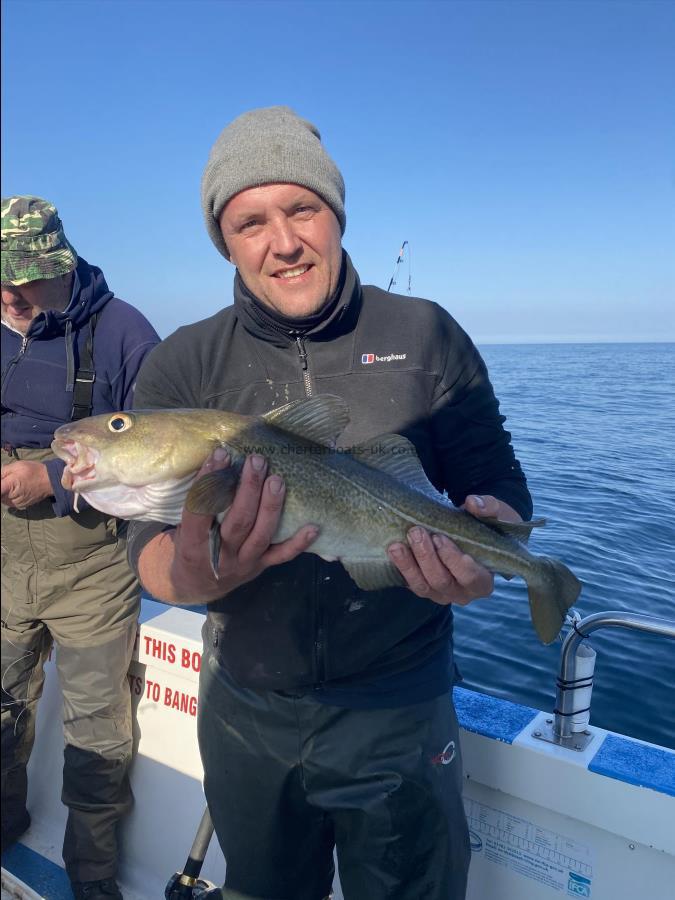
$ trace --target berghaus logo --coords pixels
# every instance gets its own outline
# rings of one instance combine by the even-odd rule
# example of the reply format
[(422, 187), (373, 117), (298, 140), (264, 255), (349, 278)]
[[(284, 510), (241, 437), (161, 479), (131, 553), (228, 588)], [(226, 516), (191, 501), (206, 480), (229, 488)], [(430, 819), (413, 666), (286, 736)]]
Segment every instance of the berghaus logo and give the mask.
[(376, 362), (387, 362), (405, 360), (407, 355), (406, 353), (400, 354), (392, 353), (382, 356), (371, 353), (362, 353), (361, 362), (364, 365), (372, 364)]

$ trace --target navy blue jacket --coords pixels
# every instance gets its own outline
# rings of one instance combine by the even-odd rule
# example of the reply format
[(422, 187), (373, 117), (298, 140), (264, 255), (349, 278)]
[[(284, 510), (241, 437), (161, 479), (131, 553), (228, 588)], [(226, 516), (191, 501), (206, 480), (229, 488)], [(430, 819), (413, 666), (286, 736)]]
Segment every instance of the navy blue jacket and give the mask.
[[(130, 408), (137, 374), (144, 357), (159, 341), (158, 334), (138, 310), (113, 295), (109, 289), (101, 270), (78, 257), (77, 273), (81, 286), (65, 312), (49, 310), (38, 315), (32, 322), (25, 336), (2, 322), (2, 442), (4, 447), (25, 448), (46, 448), (50, 446), (55, 429), (71, 419), (74, 370), (79, 367), (80, 355), (89, 332), (87, 324), (94, 313), (98, 313), (93, 342), (93, 357), (95, 373), (92, 415)], [(69, 515), (73, 510), (74, 494), (60, 486), (64, 463), (55, 458), (46, 462), (55, 500), (53, 505), (56, 516)]]

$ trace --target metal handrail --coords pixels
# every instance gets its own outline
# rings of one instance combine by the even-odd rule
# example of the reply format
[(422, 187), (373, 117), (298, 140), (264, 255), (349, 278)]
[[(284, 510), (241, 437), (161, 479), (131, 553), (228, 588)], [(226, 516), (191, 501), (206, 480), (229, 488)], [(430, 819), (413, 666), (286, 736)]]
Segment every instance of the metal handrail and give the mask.
[(634, 614), (621, 611), (609, 611), (590, 615), (580, 620), (573, 621), (573, 626), (565, 638), (562, 646), (559, 672), (556, 690), (555, 718), (553, 726), (553, 734), (555, 742), (569, 741), (572, 737), (572, 719), (574, 699), (574, 691), (567, 690), (564, 686), (571, 682), (574, 674), (577, 649), (583, 640), (596, 630), (606, 627), (617, 627), (643, 631), (675, 639), (675, 621), (641, 614)]

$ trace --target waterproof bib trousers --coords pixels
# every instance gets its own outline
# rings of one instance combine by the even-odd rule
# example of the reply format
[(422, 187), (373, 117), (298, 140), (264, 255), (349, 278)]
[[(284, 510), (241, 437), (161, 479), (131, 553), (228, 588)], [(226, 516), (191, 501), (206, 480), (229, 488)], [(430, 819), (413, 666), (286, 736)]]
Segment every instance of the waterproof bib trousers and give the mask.
[[(98, 880), (114, 876), (117, 868), (117, 824), (133, 803), (127, 774), (132, 752), (131, 708), (127, 674), (135, 639), (141, 590), (126, 561), (126, 542), (116, 520), (88, 507), (83, 513), (57, 518), (47, 499), (22, 511), (2, 506), (2, 761), (3, 833), (19, 833), (28, 825), (26, 767), (34, 741), (36, 707), (42, 692), (45, 661), (56, 644), (56, 664), (63, 695), (63, 724), (65, 741), (62, 800), (69, 810), (63, 849), (65, 868), (72, 881)], [(2, 449), (2, 465), (17, 459), (43, 461), (54, 456), (50, 450)]]

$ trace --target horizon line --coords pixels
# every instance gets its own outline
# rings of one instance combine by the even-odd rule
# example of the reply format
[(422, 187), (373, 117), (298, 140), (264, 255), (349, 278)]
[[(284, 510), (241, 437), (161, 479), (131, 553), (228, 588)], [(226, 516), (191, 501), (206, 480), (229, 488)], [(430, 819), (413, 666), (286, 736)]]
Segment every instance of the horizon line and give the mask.
[(609, 337), (591, 337), (573, 336), (560, 338), (546, 335), (533, 337), (521, 336), (496, 337), (492, 336), (483, 337), (479, 336), (473, 338), (474, 344), (490, 345), (557, 344), (675, 344), (675, 336), (663, 338), (659, 337), (633, 338)]

